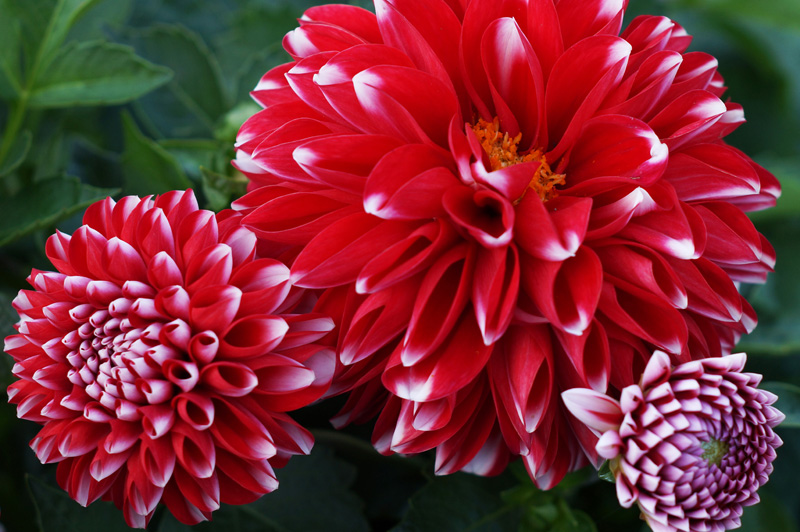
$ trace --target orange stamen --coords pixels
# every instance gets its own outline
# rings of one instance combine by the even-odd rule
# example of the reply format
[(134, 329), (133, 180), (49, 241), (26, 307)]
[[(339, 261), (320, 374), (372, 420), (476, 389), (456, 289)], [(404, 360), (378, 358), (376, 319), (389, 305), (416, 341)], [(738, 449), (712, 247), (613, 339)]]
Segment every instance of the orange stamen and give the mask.
[(508, 133), (501, 133), (499, 125), (499, 120), (496, 116), (491, 123), (481, 118), (472, 127), (486, 153), (488, 154), (492, 171), (501, 169), (514, 164), (536, 161), (541, 163), (522, 196), (513, 203), (518, 204), (528, 189), (534, 190), (542, 201), (547, 201), (557, 196), (556, 186), (565, 184), (565, 174), (554, 174), (548, 164), (543, 153), (540, 149), (533, 149), (521, 154), (517, 152), (518, 145), (522, 137), (521, 132), (511, 139)]

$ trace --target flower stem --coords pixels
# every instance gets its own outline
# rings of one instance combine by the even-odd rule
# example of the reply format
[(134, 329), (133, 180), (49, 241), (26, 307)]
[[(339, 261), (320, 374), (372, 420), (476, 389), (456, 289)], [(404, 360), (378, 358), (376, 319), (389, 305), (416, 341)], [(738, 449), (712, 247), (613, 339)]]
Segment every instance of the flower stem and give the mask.
[(27, 103), (29, 94), (27, 90), (23, 90), (18, 101), (11, 114), (7, 122), (0, 147), (0, 166), (1, 168), (9, 151), (15, 142), (26, 113), (27, 107)]

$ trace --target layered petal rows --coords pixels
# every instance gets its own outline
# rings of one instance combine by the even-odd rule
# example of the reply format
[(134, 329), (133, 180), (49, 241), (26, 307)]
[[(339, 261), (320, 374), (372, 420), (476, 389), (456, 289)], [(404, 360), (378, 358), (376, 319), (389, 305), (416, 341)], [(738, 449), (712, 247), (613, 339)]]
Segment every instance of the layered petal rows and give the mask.
[(685, 363), (673, 368), (666, 353), (657, 352), (649, 361), (639, 383), (623, 388), (619, 402), (593, 390), (579, 388), (563, 391), (563, 399), (569, 410), (600, 437), (595, 448), (600, 456), (610, 460), (610, 468), (616, 480), (617, 494), (621, 505), (629, 507), (637, 503), (653, 532), (718, 532), (739, 527), (743, 507), (759, 502), (757, 491), (766, 481), (773, 468), (775, 449), (783, 443), (773, 430), (785, 417), (772, 405), (777, 398), (771, 393), (756, 387), (762, 379), (760, 375), (743, 372), (746, 356), (742, 354)]
[(721, 139), (744, 122), (741, 106), (720, 100), (725, 88), (713, 56), (686, 50), (691, 39), (679, 25), (663, 17), (639, 16), (620, 34), (625, 0), (375, 0), (375, 14), (346, 4), (311, 8), (283, 41), (292, 61), (267, 72), (251, 95), (264, 109), (250, 118), (238, 132), (236, 165), (250, 180), (249, 193), (234, 204), (262, 245), (291, 265), (291, 281), (301, 287), (324, 289), (316, 309), (336, 319), (339, 367), (330, 394), (351, 392), (336, 424), (365, 420), (380, 413), (372, 441), (381, 452), (414, 453), (436, 448), (438, 474), (466, 470), (488, 475), (502, 470), (511, 455), (521, 455), (533, 479), (542, 487), (553, 486), (567, 471), (598, 460), (591, 432), (566, 415), (558, 393), (575, 386), (616, 393), (637, 380), (654, 350), (663, 350), (676, 363), (728, 354), (737, 339), (756, 324), (753, 310), (739, 294), (735, 282), (761, 282), (774, 264), (773, 249), (743, 212), (772, 206), (781, 189), (772, 175)]
[(89, 207), (83, 224), (72, 236), (59, 232), (48, 239), (46, 252), (58, 272), (33, 271), (28, 280), (34, 290), (22, 290), (13, 303), (20, 317), (16, 334), (5, 339), (5, 351), (15, 359), (13, 374), (19, 379), (7, 389), (20, 417), (44, 425), (30, 444), (43, 464), (57, 462), (58, 483), (82, 506), (102, 497), (120, 506), (129, 525), (144, 528), (161, 500), (181, 522), (192, 524), (209, 518), (221, 503), (244, 504), (278, 487), (273, 468), (282, 466), (291, 455), (309, 453), (313, 437), (286, 414), (317, 399), (328, 389), (335, 369), (335, 353), (316, 342), (335, 326), (330, 318), (308, 312), (313, 303), (306, 292), (291, 285), (285, 264), (256, 253), (256, 235), (240, 225), (240, 216), (228, 210), (218, 215), (198, 208), (193, 192), (169, 192), (154, 199), (128, 196), (115, 203), (110, 197)]

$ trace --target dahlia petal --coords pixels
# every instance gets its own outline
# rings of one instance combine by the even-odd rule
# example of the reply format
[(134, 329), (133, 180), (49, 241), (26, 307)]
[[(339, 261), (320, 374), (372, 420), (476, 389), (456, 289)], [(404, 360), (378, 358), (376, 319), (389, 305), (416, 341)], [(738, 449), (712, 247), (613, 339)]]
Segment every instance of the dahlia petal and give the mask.
[(304, 314), (284, 315), (283, 319), (288, 324), (289, 328), (282, 340), (279, 351), (285, 352), (297, 347), (301, 347), (321, 339), (335, 328), (335, 323), (331, 318), (325, 315), (316, 313), (308, 313)]
[(292, 392), (306, 388), (314, 382), (315, 378), (314, 372), (303, 364), (288, 357), (273, 355), (259, 363), (256, 373), (258, 391), (270, 394), (284, 394), (288, 392)]
[(420, 285), (412, 314), (403, 343), (401, 358), (404, 365), (409, 366), (416, 363), (437, 348), (450, 333), (466, 306), (473, 273), (473, 255), (465, 245), (459, 245), (444, 253), (429, 269)]
[(718, 144), (703, 144), (687, 147), (671, 156), (664, 178), (672, 184), (682, 201), (702, 201), (729, 200), (759, 194), (761, 186), (756, 170), (732, 148)]
[(153, 256), (148, 265), (148, 281), (155, 287), (159, 289), (175, 285), (183, 285), (183, 275), (179, 267), (173, 258), (165, 251), (160, 251)]
[(562, 262), (548, 262), (529, 257), (523, 258), (522, 267), (522, 287), (546, 318), (555, 326), (570, 334), (581, 335), (590, 324), (599, 300), (603, 283), (602, 265), (594, 252), (586, 247), (581, 247), (574, 256)]
[[(314, 80), (317, 73), (337, 52), (321, 52), (308, 57), (294, 64), (290, 63), (281, 66), (281, 81), (285, 80), (291, 88), (293, 92), (292, 96), (297, 97), (318, 112), (327, 117), (332, 118), (341, 116), (331, 106)], [(261, 105), (266, 107), (270, 100), (266, 96), (262, 98), (258, 90), (250, 93)], [(273, 162), (280, 164), (277, 160)], [(343, 123), (347, 123), (346, 118)]]
[(607, 459), (613, 459), (620, 455), (622, 448), (622, 441), (617, 431), (613, 430), (610, 430), (602, 434), (597, 443), (596, 448), (597, 451), (600, 456)]
[(178, 487), (177, 482), (173, 482), (166, 487), (161, 496), (162, 499), (166, 506), (179, 522), (189, 525), (193, 525), (210, 519), (210, 512), (205, 512), (201, 510), (188, 499), (188, 495), (184, 494), (183, 489), (187, 489), (187, 493), (191, 493), (190, 488), (186, 483)]
[(366, 212), (384, 219), (416, 219), (440, 217), (444, 214), (441, 199), (447, 189), (457, 184), (457, 180), (451, 171), (452, 163), (447, 161), (440, 150), (421, 144), (410, 144), (395, 149), (388, 153), (375, 165), (366, 182), (363, 203)]
[(519, 288), (519, 258), (516, 246), (511, 245), (502, 250), (497, 248), (481, 250), (478, 254), (475, 267), (475, 277), (472, 294), (472, 299), (475, 311), (475, 316), (483, 338), (484, 344), (490, 345), (502, 337), (511, 321)]
[(682, 55), (683, 60), (672, 85), (664, 97), (663, 102), (671, 102), (681, 95), (692, 90), (704, 89), (708, 89), (718, 66), (718, 61), (711, 55), (701, 52), (690, 52)]
[(251, 116), (242, 126), (238, 132), (235, 147), (251, 155), (258, 145), (275, 130), (292, 120), (301, 117), (324, 121), (325, 117), (304, 102), (300, 101), (293, 101), (274, 105)]
[[(176, 458), (173, 450), (171, 441), (167, 438), (152, 439), (148, 438), (143, 438), (140, 447), (140, 455), (139, 459), (143, 474), (146, 478), (154, 487), (163, 488), (169, 482), (175, 469)], [(155, 504), (144, 501), (148, 510), (151, 511)]]
[(370, 44), (352, 47), (337, 54), (319, 69), (318, 73), (314, 78), (314, 83), (319, 87), (328, 103), (337, 113), (358, 130), (371, 133), (382, 133), (374, 125), (359, 102), (354, 90), (352, 79), (357, 73), (376, 65), (393, 65), (413, 67), (413, 62), (401, 51), (395, 48), (387, 46)]
[(688, 340), (688, 329), (679, 312), (660, 298), (620, 280), (614, 280), (615, 286), (608, 282), (603, 285), (598, 310), (614, 322), (669, 353), (678, 354), (682, 353)]
[(181, 391), (189, 391), (193, 389), (199, 380), (199, 371), (196, 364), (190, 361), (173, 359), (164, 361), (162, 365), (162, 369), (166, 378), (178, 387)]
[(663, 108), (659, 113), (648, 122), (650, 126), (664, 143), (669, 146), (670, 151), (674, 151), (696, 138), (718, 121), (727, 110), (724, 103), (711, 93), (703, 90), (693, 90), (683, 94)]
[(724, 322), (739, 322), (742, 318), (743, 312), (741, 298), (735, 285), (724, 271), (708, 259), (702, 257), (693, 261), (686, 261), (670, 260), (675, 271), (683, 281), (688, 293), (688, 309), (710, 318)]
[(102, 423), (96, 423), (80, 418), (76, 418), (64, 426), (57, 438), (57, 448), (61, 456), (66, 457), (77, 457), (88, 453), (97, 448), (98, 442), (102, 441), (109, 431), (109, 425)]
[(558, 197), (544, 203), (535, 194), (526, 194), (518, 206), (515, 229), (517, 237), (516, 241), (520, 248), (534, 257), (548, 261), (562, 261), (575, 256), (585, 236), (592, 211), (592, 201), (584, 198)]
[(512, 138), (523, 131), (522, 146), (539, 146), (547, 143), (546, 132), (543, 119), (544, 83), (540, 65), (532, 46), (514, 19), (510, 18), (500, 18), (491, 23), (482, 36), (481, 47), (481, 57), (488, 81), (496, 112), (499, 117), (502, 129)]
[(382, 157), (401, 145), (396, 138), (385, 135), (331, 135), (317, 138), (302, 144), (293, 150), (292, 157), (305, 173), (311, 176), (314, 183), (326, 184), (336, 189), (355, 194), (362, 194), (367, 177)]
[(195, 430), (200, 431), (204, 431), (213, 425), (216, 416), (216, 412), (214, 404), (210, 398), (195, 392), (185, 392), (172, 399), (172, 405), (175, 410), (183, 421)]
[(762, 261), (762, 253), (761, 238), (749, 218), (736, 207), (724, 202), (710, 202), (694, 207), (702, 218), (708, 231), (708, 239), (704, 254), (709, 260), (735, 264), (746, 264)]
[[(548, 160), (555, 160), (574, 142), (583, 124), (599, 107), (613, 85), (620, 80), (625, 68), (631, 47), (625, 40), (609, 35), (598, 35), (584, 39), (566, 51), (556, 62), (547, 83), (545, 98), (549, 145), (552, 149), (547, 155)], [(553, 139), (559, 139), (556, 144)]]
[[(136, 237), (133, 241), (138, 242), (143, 258), (150, 259), (160, 253), (164, 253), (172, 257), (176, 256), (175, 238), (173, 233), (173, 229), (165, 213), (160, 209), (152, 209), (143, 214), (140, 225), (136, 229)], [(126, 236), (121, 235), (123, 239)]]
[(595, 247), (595, 250), (603, 264), (604, 274), (623, 279), (668, 301), (676, 308), (682, 309), (687, 307), (689, 299), (687, 289), (684, 285), (685, 276), (681, 274), (681, 270), (675, 271), (676, 266), (687, 261), (669, 260), (665, 259), (661, 254), (654, 252), (648, 247), (631, 243), (608, 243), (611, 245)]
[(261, 460), (268, 459), (275, 455), (277, 451), (267, 431), (255, 416), (233, 403), (220, 398), (213, 401), (217, 422), (211, 425), (210, 430), (217, 445), (240, 457), (253, 460)]
[(297, 118), (278, 128), (269, 135), (253, 150), (252, 159), (262, 170), (291, 182), (300, 183), (313, 183), (314, 179), (308, 175), (292, 156), (295, 149), (304, 144), (308, 143), (310, 139), (316, 140), (338, 134), (347, 134), (353, 131), (349, 128), (308, 118)]
[(684, 260), (697, 258), (703, 253), (706, 243), (706, 228), (703, 220), (695, 209), (679, 201), (673, 188), (667, 183), (661, 181), (641, 192), (648, 194), (644, 200), (638, 205), (633, 218), (617, 235), (641, 243), (665, 254)]
[[(612, 91), (603, 106), (602, 113), (630, 116), (642, 120), (646, 120), (650, 118), (654, 110), (658, 110), (658, 103), (672, 84), (682, 60), (682, 56), (677, 52), (666, 50), (661, 50), (647, 57), (635, 71), (629, 82), (623, 85), (616, 91)], [(633, 69), (638, 58), (634, 52), (628, 65), (629, 72)], [(621, 92), (622, 87), (628, 88), (627, 92)], [(642, 50), (642, 54), (648, 53)]]
[(567, 49), (580, 40), (586, 37), (598, 34), (605, 34), (618, 35), (621, 28), (623, 13), (628, 1), (622, 0), (593, 0), (589, 2), (578, 0), (563, 0), (556, 4), (564, 43), (564, 48)]
[[(273, 492), (279, 485), (272, 468), (267, 460), (257, 460), (244, 463), (235, 456), (223, 450), (218, 450), (216, 460), (218, 471), (230, 479), (234, 479), (237, 486), (258, 494)], [(227, 490), (221, 493), (221, 500), (225, 503)], [(223, 477), (219, 476), (222, 484)]]
[(179, 222), (177, 229), (176, 240), (185, 263), (189, 263), (195, 256), (205, 252), (209, 247), (215, 245), (219, 240), (219, 234), (218, 227), (214, 213), (210, 211), (199, 210), (189, 214)]
[(233, 266), (233, 260), (231, 248), (224, 244), (218, 244), (206, 249), (203, 253), (194, 255), (189, 261), (186, 267), (185, 284), (187, 291), (192, 294), (202, 287), (227, 284), (230, 278)]
[(567, 409), (577, 418), (598, 434), (616, 430), (622, 422), (622, 411), (618, 402), (602, 393), (583, 388), (572, 388), (561, 393), (562, 400)]
[(456, 233), (448, 223), (440, 219), (428, 223), (413, 232), (406, 238), (390, 246), (379, 253), (365, 265), (359, 274), (355, 285), (357, 293), (372, 293), (380, 291), (412, 276), (431, 264), (438, 255), (453, 244), (456, 238)]
[(231, 323), (237, 314), (242, 296), (242, 292), (238, 287), (227, 285), (216, 285), (200, 288), (191, 296), (188, 312), (190, 322), (195, 329), (202, 330), (212, 330), (219, 334), (223, 333)]
[(361, 37), (368, 42), (381, 42), (381, 35), (375, 15), (371, 12), (358, 6), (346, 5), (324, 5), (320, 6), (314, 6), (306, 10), (300, 20), (302, 26), (306, 21), (324, 22), (341, 27)]
[(220, 346), (220, 341), (217, 335), (212, 331), (207, 330), (194, 335), (188, 342), (187, 351), (195, 362), (203, 364), (208, 363), (216, 357)]
[(569, 172), (569, 184), (576, 184), (596, 176), (610, 176), (629, 177), (640, 186), (647, 186), (659, 178), (667, 167), (668, 149), (645, 123), (630, 117), (618, 115), (604, 115), (590, 119), (586, 122), (570, 153)]
[(288, 82), (286, 78), (286, 74), (293, 64), (289, 63), (276, 66), (265, 73), (260, 79), (253, 90), (250, 92), (250, 96), (260, 105), (264, 108), (270, 107), (276, 103), (287, 103), (292, 101), (296, 101), (296, 96), (291, 90), (287, 90)]
[[(378, 127), (409, 143), (423, 143), (432, 142), (441, 146), (447, 146), (447, 132), (449, 124), (459, 107), (451, 88), (432, 75), (412, 68), (389, 65), (378, 65), (363, 71), (354, 76), (352, 82), (359, 102)], [(421, 96), (415, 88), (419, 86), (426, 87), (425, 96)]]
[(241, 203), (248, 200), (255, 200), (256, 195), (264, 203), (244, 217), (243, 223), (259, 236), (274, 241), (301, 245), (306, 244), (324, 228), (345, 217), (358, 212), (358, 206), (351, 204), (349, 195), (328, 190), (317, 192), (299, 192), (281, 187), (264, 187), (256, 190), (236, 202)]
[(232, 323), (219, 341), (219, 355), (227, 358), (240, 359), (265, 354), (276, 348), (281, 342), (289, 330), (289, 326), (283, 318), (275, 316), (259, 315), (254, 315), (241, 318)]
[(366, 42), (363, 38), (341, 27), (325, 22), (308, 22), (291, 31), (283, 39), (283, 47), (296, 61), (320, 52), (329, 51), (340, 51)]
[(549, 336), (546, 326), (511, 326), (499, 344), (489, 364), (489, 375), (493, 393), (501, 403), (520, 438), (525, 438), (527, 433), (532, 433), (539, 428), (549, 407), (553, 389), (553, 355)]
[(112, 237), (108, 242), (102, 256), (102, 258), (107, 270), (114, 280), (119, 282), (123, 282), (131, 280), (146, 281), (146, 267), (138, 251), (132, 246), (126, 242), (116, 237)]
[[(190, 296), (182, 286), (178, 285), (174, 285), (162, 290), (157, 294), (154, 303), (156, 309), (161, 315), (173, 317), (184, 322), (189, 319), (190, 309)], [(110, 306), (110, 312), (114, 313)], [(114, 303), (110, 304), (113, 308)]]
[(515, 217), (515, 212), (513, 206), (507, 199), (493, 191), (486, 189), (481, 189), (473, 191), (465, 187), (450, 187), (444, 194), (442, 201), (444, 209), (455, 223), (464, 229), (481, 244), (488, 248), (494, 248), (506, 246), (512, 240)]
[[(483, 344), (479, 329), (471, 313), (465, 310), (458, 321), (453, 326), (450, 335), (435, 351), (431, 352), (423, 359), (409, 366), (403, 366), (399, 352), (391, 358), (383, 375), (384, 385), (393, 393), (404, 399), (415, 401), (427, 401), (439, 399), (455, 392), (474, 379), (488, 361), (492, 348)], [(473, 355), (464, 360), (463, 353), (468, 349)]]
[(590, 327), (582, 335), (578, 336), (566, 333), (560, 330), (555, 331), (564, 352), (569, 358), (577, 373), (585, 378), (585, 384), (595, 391), (604, 392), (608, 389), (611, 372), (611, 355), (608, 338), (604, 327), (595, 320)]
[(161, 404), (159, 405), (151, 405), (139, 408), (139, 412), (143, 415), (142, 424), (145, 434), (151, 439), (157, 439), (169, 432), (173, 425), (175, 420), (175, 414), (171, 407), (167, 405)]
[(339, 358), (343, 364), (350, 365), (360, 362), (386, 345), (403, 332), (407, 325), (414, 306), (416, 282), (412, 280), (408, 283), (398, 283), (393, 286), (370, 295), (357, 309), (344, 335), (339, 352)]
[(266, 314), (272, 314), (279, 308), (289, 294), (291, 287), (289, 280), (290, 270), (281, 262), (271, 259), (257, 259), (238, 268), (231, 278), (230, 283), (241, 291), (241, 297), (239, 305), (239, 312), (243, 314), (250, 314), (258, 312)]
[(457, 59), (458, 43), (461, 30), (460, 23), (450, 8), (442, 0), (424, 1), (416, 0), (399, 2), (395, 0), (379, 0), (374, 3), (381, 34), (386, 44), (403, 51), (420, 71), (428, 73), (444, 83), (452, 90), (452, 80), (458, 80)]
[(176, 511), (174, 501), (182, 505), (186, 505), (192, 514), (201, 514), (198, 516), (192, 515), (191, 519), (195, 521), (200, 520), (207, 520), (210, 516), (210, 512), (219, 509), (219, 486), (217, 478), (213, 473), (208, 477), (198, 477), (190, 474), (179, 467), (175, 472), (175, 491), (177, 495), (173, 500), (166, 494), (172, 490), (171, 486), (165, 490), (164, 501), (173, 513), (179, 518), (184, 517), (180, 510)]
[(307, 245), (296, 259), (292, 267), (291, 281), (298, 286), (320, 288), (354, 281), (361, 269), (374, 254), (374, 250), (387, 248), (407, 235), (409, 227), (408, 223), (396, 221), (382, 221), (378, 218), (365, 213), (357, 213), (339, 220), (321, 232)]

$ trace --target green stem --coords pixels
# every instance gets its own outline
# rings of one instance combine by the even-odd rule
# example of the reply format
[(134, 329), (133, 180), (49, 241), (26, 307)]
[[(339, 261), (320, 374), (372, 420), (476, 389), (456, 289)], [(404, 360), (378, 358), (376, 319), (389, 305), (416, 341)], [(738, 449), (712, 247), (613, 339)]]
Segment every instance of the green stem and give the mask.
[(27, 103), (29, 95), (27, 87), (21, 94), (16, 106), (14, 108), (11, 115), (8, 120), (0, 147), (0, 166), (1, 168), (8, 153), (16, 140), (21, 126), (24, 120), (27, 108)]

